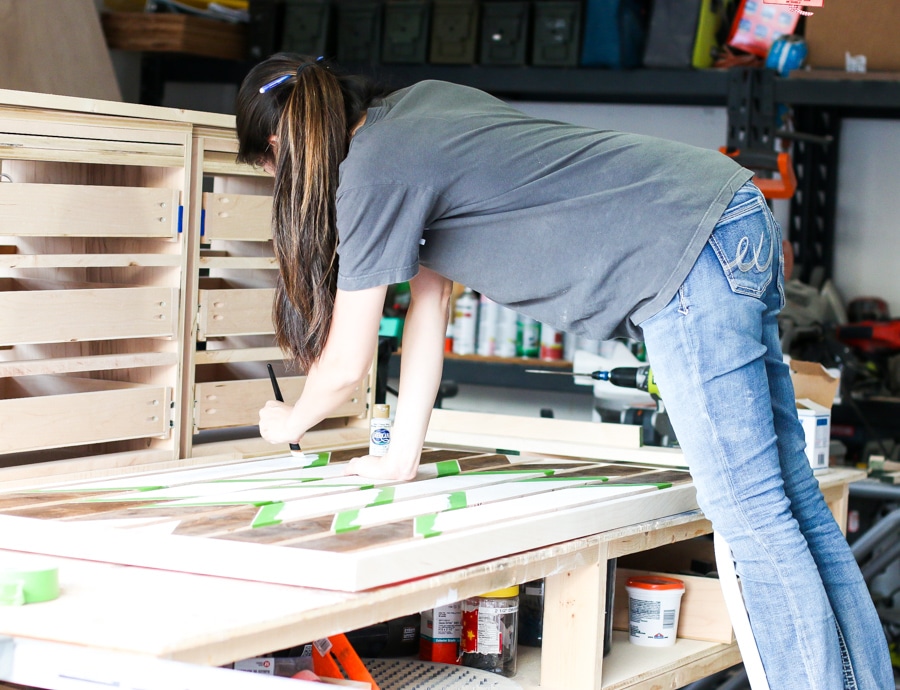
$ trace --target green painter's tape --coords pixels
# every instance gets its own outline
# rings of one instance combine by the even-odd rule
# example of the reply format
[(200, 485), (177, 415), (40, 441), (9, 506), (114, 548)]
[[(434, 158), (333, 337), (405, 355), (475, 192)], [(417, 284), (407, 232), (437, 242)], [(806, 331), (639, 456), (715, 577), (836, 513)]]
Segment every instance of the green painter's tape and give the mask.
[(393, 502), (395, 498), (395, 487), (385, 487), (380, 489), (374, 501), (369, 504), (370, 507), (389, 504)]
[(284, 502), (276, 502), (261, 506), (252, 523), (252, 528), (256, 528), (276, 525), (282, 522), (278, 517), (284, 506)]
[(359, 510), (354, 509), (340, 512), (335, 515), (333, 526), (333, 531), (336, 533), (344, 533), (357, 530), (360, 528), (358, 524), (353, 524), (359, 516)]
[(437, 475), (439, 477), (451, 476), (460, 474), (461, 471), (458, 460), (447, 460), (436, 463)]
[(0, 605), (19, 605), (44, 602), (56, 599), (59, 595), (59, 579), (57, 566), (39, 569), (25, 570), (10, 569), (6, 570), (0, 569)]
[(414, 521), (414, 535), (426, 538), (437, 536), (442, 533), (434, 528), (438, 515), (438, 513), (416, 517)]
[(467, 499), (465, 491), (459, 491), (457, 492), (453, 492), (449, 494), (449, 506), (448, 510), (455, 510), (467, 507)]
[[(330, 460), (331, 452), (321, 452), (316, 454), (317, 458), (305, 464), (304, 467), (320, 467), (325, 466), (329, 464)], [(306, 453), (307, 458), (312, 454)]]

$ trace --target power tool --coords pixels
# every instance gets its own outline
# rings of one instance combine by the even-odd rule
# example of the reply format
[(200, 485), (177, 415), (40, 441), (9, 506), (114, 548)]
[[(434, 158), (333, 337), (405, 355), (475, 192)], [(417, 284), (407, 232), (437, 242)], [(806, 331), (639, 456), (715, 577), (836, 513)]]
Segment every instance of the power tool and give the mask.
[(632, 388), (646, 392), (655, 398), (660, 399), (659, 390), (654, 379), (650, 365), (644, 365), (637, 367), (616, 367), (610, 370), (599, 370), (588, 373), (580, 373), (539, 369), (527, 369), (526, 373), (562, 375), (576, 377), (585, 377), (600, 381), (607, 381), (619, 387)]

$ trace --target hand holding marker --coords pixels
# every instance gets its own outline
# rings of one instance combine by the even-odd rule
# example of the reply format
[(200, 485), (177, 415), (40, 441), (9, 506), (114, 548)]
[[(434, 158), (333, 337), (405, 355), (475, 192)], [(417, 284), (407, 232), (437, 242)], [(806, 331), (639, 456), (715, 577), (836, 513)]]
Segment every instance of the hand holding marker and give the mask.
[[(275, 398), (279, 402), (284, 402), (283, 396), (280, 390), (272, 365), (267, 362), (267, 367)], [(296, 443), (290, 443), (289, 446), (291, 454), (299, 457), (303, 455), (300, 445)]]

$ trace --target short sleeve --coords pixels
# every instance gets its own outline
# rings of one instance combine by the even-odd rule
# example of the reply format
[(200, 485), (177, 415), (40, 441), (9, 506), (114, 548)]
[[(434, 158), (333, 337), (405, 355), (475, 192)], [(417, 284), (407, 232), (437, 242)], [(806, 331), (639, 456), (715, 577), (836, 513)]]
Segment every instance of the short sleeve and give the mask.
[(357, 290), (407, 281), (417, 274), (420, 242), (425, 228), (433, 213), (436, 195), (430, 189), (385, 183), (355, 187), (349, 190), (339, 190), (336, 206), (339, 241), (338, 250), (339, 260), (338, 287), (347, 290)]

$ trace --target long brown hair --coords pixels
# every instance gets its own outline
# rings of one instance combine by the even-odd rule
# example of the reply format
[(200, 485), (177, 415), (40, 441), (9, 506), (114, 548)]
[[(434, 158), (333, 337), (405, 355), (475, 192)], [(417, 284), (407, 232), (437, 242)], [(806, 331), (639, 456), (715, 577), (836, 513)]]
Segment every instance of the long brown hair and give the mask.
[[(338, 185), (339, 165), (348, 152), (351, 128), (355, 126), (366, 110), (385, 91), (363, 77), (340, 74), (335, 66), (307, 56), (279, 53), (256, 65), (243, 81), (236, 100), (236, 124), (239, 143), (238, 161), (255, 165), (274, 164), (273, 227), (274, 251), (280, 268), (273, 308), (277, 344), (301, 370), (307, 371), (321, 353), (327, 337), (333, 311), (338, 269), (335, 198)], [(273, 154), (269, 141), (271, 135), (278, 137), (277, 159)]]

